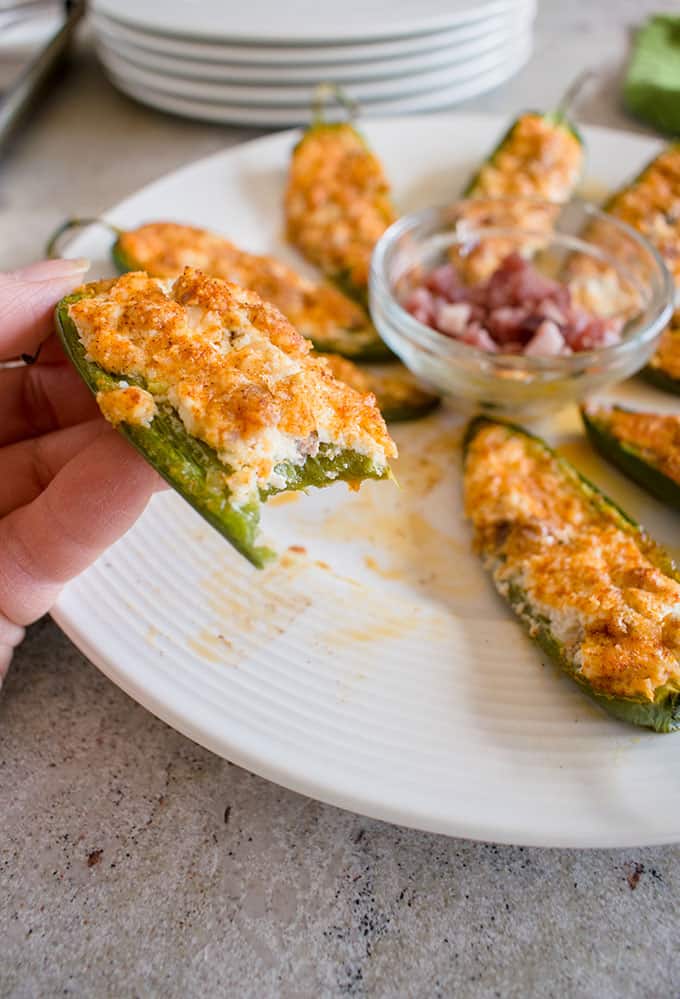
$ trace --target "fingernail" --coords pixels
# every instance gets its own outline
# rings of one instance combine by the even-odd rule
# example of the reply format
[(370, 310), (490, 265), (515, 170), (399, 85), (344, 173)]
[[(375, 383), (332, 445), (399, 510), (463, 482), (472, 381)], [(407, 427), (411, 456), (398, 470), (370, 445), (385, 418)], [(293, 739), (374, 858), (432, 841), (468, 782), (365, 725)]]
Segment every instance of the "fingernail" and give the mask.
[(16, 270), (12, 273), (17, 278), (29, 282), (40, 282), (49, 280), (80, 276), (89, 269), (90, 261), (84, 258), (76, 259), (58, 259), (41, 261)]

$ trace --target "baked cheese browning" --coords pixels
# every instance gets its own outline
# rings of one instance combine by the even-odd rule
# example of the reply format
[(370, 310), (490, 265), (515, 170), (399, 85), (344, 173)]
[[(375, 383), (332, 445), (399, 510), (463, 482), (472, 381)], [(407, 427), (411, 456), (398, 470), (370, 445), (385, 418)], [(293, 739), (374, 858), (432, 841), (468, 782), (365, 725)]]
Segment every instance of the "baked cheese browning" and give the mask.
[(494, 154), (480, 169), (468, 193), (475, 196), (504, 197), (532, 197), (561, 203), (568, 201), (582, 173), (584, 156), (581, 142), (569, 127), (538, 113), (526, 113), (519, 118)]
[(272, 257), (245, 252), (226, 239), (201, 228), (173, 223), (160, 222), (147, 224), (121, 234), (117, 243), (117, 254), (124, 260), (129, 260), (152, 276), (162, 278), (178, 277), (186, 267), (193, 267), (212, 277), (221, 278), (256, 292), (260, 297), (276, 306), (301, 334), (313, 340), (350, 335), (354, 338), (364, 333), (372, 340), (376, 334), (364, 309), (330, 284), (310, 281), (283, 262)]
[(367, 147), (361, 137), (350, 124), (312, 126), (298, 144), (293, 153), (285, 202), (287, 234), (289, 241), (330, 278), (339, 280), (359, 291), (366, 290), (373, 248), (385, 230), (397, 217), (390, 198), (389, 185), (379, 160)]
[(680, 311), (676, 311), (673, 316), (669, 325), (663, 332), (655, 353), (649, 363), (650, 368), (661, 370), (671, 379), (680, 380)]
[(617, 407), (608, 407), (588, 406), (585, 411), (589, 417), (596, 420), (600, 418), (605, 419), (607, 432), (625, 444), (631, 445), (640, 451), (644, 459), (658, 468), (667, 476), (680, 484), (680, 416), (632, 411)]
[(614, 196), (607, 206), (609, 212), (630, 225), (648, 238), (661, 254), (676, 283), (680, 287), (680, 143), (670, 146), (651, 162), (638, 178), (626, 188)]
[(163, 282), (136, 271), (122, 276), (100, 292), (72, 303), (68, 310), (89, 359), (119, 377), (141, 382), (157, 401), (169, 401), (189, 433), (213, 447), (227, 468), (226, 483), (236, 504), (248, 502), (258, 490), (285, 488), (286, 479), (279, 465), (301, 466), (323, 446), (350, 451), (369, 458), (376, 468), (386, 469), (396, 450), (372, 396), (364, 396), (334, 379), (323, 360), (310, 354), (310, 345), (276, 309), (251, 292), (188, 268), (174, 281)]
[(123, 382), (118, 388), (98, 392), (96, 398), (99, 408), (107, 420), (115, 426), (121, 423), (125, 423), (142, 426), (149, 426), (158, 411), (153, 395), (146, 390), (138, 386), (130, 386)]
[(503, 425), (489, 424), (473, 437), (467, 454), (464, 481), (466, 514), (474, 525), (475, 543), (493, 572), (494, 582), (501, 593), (520, 590), (532, 612), (547, 621), (551, 632), (577, 668), (577, 677), (587, 680), (596, 693), (653, 700), (655, 691), (665, 684), (680, 685), (680, 584), (662, 572), (645, 553), (644, 538), (632, 526), (630, 532), (586, 497), (576, 476), (568, 474), (558, 459), (536, 441)]

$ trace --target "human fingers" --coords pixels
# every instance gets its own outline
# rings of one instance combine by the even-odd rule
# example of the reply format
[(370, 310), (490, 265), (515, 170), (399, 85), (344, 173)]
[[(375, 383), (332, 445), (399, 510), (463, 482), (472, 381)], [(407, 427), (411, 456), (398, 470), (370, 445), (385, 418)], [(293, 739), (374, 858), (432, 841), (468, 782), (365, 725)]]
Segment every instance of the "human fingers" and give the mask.
[(2, 319), (0, 330), (0, 361), (15, 358), (24, 353), (34, 354), (41, 343), (49, 336), (53, 326), (52, 311), (57, 301), (79, 284), (90, 263), (86, 260), (56, 260), (40, 262), (15, 272), (0, 273), (0, 312)]
[(17, 625), (8, 620), (0, 612), (0, 686), (1, 686), (12, 656), (13, 649), (22, 641), (25, 633), (24, 628)]
[[(94, 418), (99, 411), (93, 396), (71, 364), (62, 353), (61, 363), (43, 363), (42, 352), (40, 361), (35, 364), (8, 368), (0, 373), (0, 447), (11, 443)], [(51, 355), (56, 336), (45, 341)]]
[(0, 517), (31, 502), (45, 489), (66, 463), (82, 451), (96, 438), (110, 429), (102, 417), (78, 425), (26, 440), (0, 449)]
[(22, 626), (36, 619), (51, 607), (64, 583), (81, 572), (109, 546), (130, 528), (145, 506), (153, 490), (160, 484), (158, 476), (118, 433), (111, 430), (100, 435), (63, 467), (50, 484), (33, 502), (14, 511), (0, 520), (0, 611), (13, 623)]

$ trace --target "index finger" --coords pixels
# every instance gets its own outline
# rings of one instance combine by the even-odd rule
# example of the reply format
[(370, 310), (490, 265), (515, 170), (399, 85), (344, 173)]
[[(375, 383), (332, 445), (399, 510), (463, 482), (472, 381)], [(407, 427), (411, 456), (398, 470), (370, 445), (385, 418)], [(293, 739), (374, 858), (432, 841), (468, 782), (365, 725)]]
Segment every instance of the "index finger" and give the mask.
[(56, 260), (42, 262), (14, 272), (0, 273), (0, 313), (2, 320), (0, 327), (0, 362), (15, 358), (24, 353), (34, 354), (42, 342), (53, 330), (53, 309), (58, 300), (79, 284), (89, 263), (81, 260)]

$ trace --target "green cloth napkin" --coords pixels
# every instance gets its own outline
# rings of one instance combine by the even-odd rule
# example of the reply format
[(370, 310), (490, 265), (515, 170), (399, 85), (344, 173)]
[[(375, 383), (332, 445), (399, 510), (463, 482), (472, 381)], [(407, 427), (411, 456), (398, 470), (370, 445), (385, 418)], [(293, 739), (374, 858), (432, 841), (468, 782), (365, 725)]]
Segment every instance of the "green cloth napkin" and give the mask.
[(624, 99), (628, 108), (633, 114), (649, 123), (662, 132), (675, 135), (680, 133), (680, 16), (656, 15), (650, 18), (638, 32), (624, 87)]

